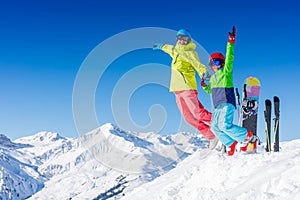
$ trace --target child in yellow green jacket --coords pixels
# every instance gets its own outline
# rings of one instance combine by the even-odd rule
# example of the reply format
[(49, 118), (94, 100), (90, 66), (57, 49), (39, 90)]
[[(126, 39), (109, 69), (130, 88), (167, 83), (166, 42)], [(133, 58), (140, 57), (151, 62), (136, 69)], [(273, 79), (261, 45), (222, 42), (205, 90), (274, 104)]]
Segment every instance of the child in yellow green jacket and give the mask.
[(218, 140), (210, 129), (210, 125), (212, 114), (206, 110), (200, 102), (198, 98), (197, 86), (196, 77), (196, 71), (200, 77), (205, 77), (209, 74), (206, 66), (201, 63), (199, 58), (197, 52), (195, 51), (196, 45), (192, 40), (191, 35), (188, 30), (182, 29), (177, 32), (177, 41), (175, 46), (168, 44), (155, 44), (153, 47), (154, 50), (161, 50), (169, 54), (172, 58), (172, 68), (171, 75), (170, 92), (174, 92), (176, 97), (176, 102), (180, 111), (186, 122), (193, 126), (200, 131), (200, 133), (206, 137), (210, 142), (209, 148), (212, 149), (217, 145)]

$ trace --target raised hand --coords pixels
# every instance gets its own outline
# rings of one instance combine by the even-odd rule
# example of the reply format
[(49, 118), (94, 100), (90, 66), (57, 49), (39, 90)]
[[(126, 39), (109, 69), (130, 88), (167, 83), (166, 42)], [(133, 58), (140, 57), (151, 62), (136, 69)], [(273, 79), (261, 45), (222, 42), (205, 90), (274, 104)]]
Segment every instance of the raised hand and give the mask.
[(236, 43), (235, 42), (236, 36), (236, 29), (234, 25), (233, 28), (232, 32), (228, 32), (228, 38), (229, 36), (228, 42), (232, 44)]

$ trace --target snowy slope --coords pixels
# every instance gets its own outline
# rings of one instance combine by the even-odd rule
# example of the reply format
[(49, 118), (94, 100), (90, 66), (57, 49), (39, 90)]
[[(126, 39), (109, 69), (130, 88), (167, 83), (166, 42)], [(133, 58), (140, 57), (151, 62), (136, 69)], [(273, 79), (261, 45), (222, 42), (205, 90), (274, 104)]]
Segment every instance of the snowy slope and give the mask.
[(24, 146), (10, 153), (20, 162), (27, 163), (35, 167), (37, 171), (44, 179), (44, 186), (29, 199), (101, 199), (123, 194), (144, 183), (152, 180), (163, 174), (176, 166), (176, 164), (200, 148), (204, 148), (208, 144), (205, 139), (194, 134), (184, 133), (180, 133), (170, 136), (163, 136), (151, 133), (134, 133), (123, 131), (115, 127), (111, 124), (107, 124), (76, 138), (63, 138), (56, 133), (46, 132), (40, 132), (35, 135), (21, 138), (14, 142)]
[(232, 157), (225, 156), (216, 151), (200, 150), (195, 153), (180, 163), (177, 167), (166, 174), (140, 187), (125, 195), (123, 199), (133, 200), (148, 199), (178, 199), (188, 199), (192, 200), (207, 199), (218, 199), (222, 200), (226, 199), (230, 200), (237, 199), (253, 200), (262, 199), (284, 199), (295, 200), (300, 199), (300, 140), (286, 142), (282, 144), (281, 152), (264, 153), (263, 147), (260, 147), (258, 154), (238, 154)]

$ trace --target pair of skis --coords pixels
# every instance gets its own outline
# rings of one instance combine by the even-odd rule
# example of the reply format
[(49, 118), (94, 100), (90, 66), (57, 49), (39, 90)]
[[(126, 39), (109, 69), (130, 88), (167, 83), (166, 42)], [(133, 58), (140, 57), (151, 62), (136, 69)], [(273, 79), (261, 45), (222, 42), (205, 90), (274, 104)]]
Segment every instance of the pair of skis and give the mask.
[[(279, 110), (280, 101), (278, 97), (276, 96), (273, 97), (274, 111), (275, 116), (274, 121), (274, 144), (273, 148), (274, 152), (278, 152), (279, 150), (279, 124), (280, 108)], [(267, 99), (265, 101), (265, 106), (266, 108), (264, 112), (265, 121), (266, 129), (266, 141), (267, 145), (266, 146), (266, 150), (267, 152), (271, 152), (271, 110), (272, 104), (271, 100)]]

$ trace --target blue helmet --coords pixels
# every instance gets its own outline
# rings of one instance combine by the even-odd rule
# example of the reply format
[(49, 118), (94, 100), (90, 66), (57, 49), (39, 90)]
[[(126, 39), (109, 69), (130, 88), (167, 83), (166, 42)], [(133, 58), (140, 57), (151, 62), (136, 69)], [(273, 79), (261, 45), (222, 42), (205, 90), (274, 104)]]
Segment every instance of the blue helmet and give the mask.
[(186, 29), (180, 29), (179, 31), (178, 29), (177, 36), (180, 35), (184, 35), (189, 37), (190, 39), (191, 37), (191, 36), (190, 32)]

